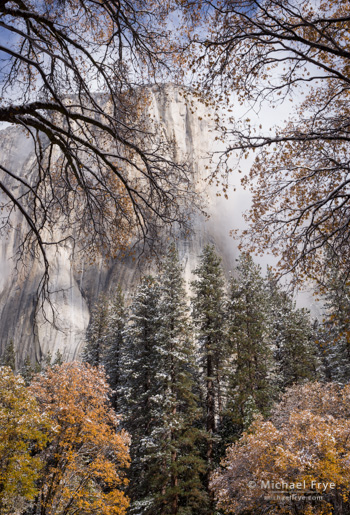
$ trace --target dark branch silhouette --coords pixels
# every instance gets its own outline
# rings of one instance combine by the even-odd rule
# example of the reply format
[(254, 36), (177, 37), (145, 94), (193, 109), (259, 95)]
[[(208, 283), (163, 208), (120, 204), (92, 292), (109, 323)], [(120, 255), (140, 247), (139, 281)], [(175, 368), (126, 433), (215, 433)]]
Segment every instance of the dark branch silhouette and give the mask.
[(2, 230), (11, 227), (14, 211), (19, 210), (28, 229), (19, 248), (20, 257), (40, 254), (45, 272), (38, 293), (45, 299), (49, 291), (49, 261), (46, 254), (48, 246), (71, 238), (73, 244), (90, 255), (99, 252), (108, 257), (113, 257), (133, 243), (142, 241), (144, 249), (153, 246), (160, 229), (167, 225), (187, 225), (189, 208), (195, 205), (189, 164), (175, 159), (174, 142), (168, 140), (149, 116), (150, 99), (149, 86), (171, 76), (174, 45), (169, 44), (166, 20), (171, 7), (157, 0), (119, 1), (72, 0), (36, 2), (28, 0), (0, 2), (0, 121), (20, 126), (34, 143), (35, 161), (29, 180), (22, 177), (20, 169), (11, 169), (0, 162), (3, 206)]

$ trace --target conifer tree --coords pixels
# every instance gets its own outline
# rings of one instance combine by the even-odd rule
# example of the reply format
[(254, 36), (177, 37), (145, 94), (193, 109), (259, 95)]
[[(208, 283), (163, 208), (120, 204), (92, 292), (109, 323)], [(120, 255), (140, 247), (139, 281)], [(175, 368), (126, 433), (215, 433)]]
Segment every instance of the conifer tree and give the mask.
[(195, 362), (194, 349), (189, 319), (189, 308), (187, 304), (183, 276), (183, 269), (179, 262), (176, 246), (171, 244), (160, 274), (160, 294), (159, 313), (161, 322), (158, 334), (157, 343), (160, 367), (155, 379), (162, 387), (161, 395), (163, 408), (159, 426), (153, 433), (154, 440), (164, 440), (164, 463), (159, 472), (161, 495), (156, 497), (160, 513), (176, 515), (181, 513), (194, 514), (207, 514), (207, 495), (203, 482), (205, 471), (205, 463), (199, 454), (198, 444), (205, 436), (194, 424), (201, 416), (199, 400), (195, 393), (194, 374)]
[(49, 368), (52, 367), (52, 352), (50, 351), (48, 351), (48, 353), (42, 356), (42, 357), (39, 364), (40, 368), (40, 373), (41, 371), (45, 371)]
[(200, 258), (200, 264), (193, 272), (198, 278), (191, 283), (194, 293), (192, 301), (193, 309), (193, 319), (196, 330), (196, 334), (200, 359), (202, 386), (204, 390), (204, 407), (206, 423), (206, 429), (208, 433), (207, 459), (208, 473), (212, 469), (214, 456), (214, 441), (217, 430), (218, 419), (222, 412), (224, 404), (224, 391), (225, 373), (227, 362), (227, 348), (225, 322), (225, 305), (226, 299), (224, 287), (225, 283), (220, 259), (215, 252), (214, 246), (206, 245)]
[(24, 363), (20, 370), (20, 372), (27, 386), (30, 384), (31, 380), (32, 379), (35, 372), (29, 357), (28, 355), (25, 359)]
[(108, 333), (109, 323), (109, 306), (107, 297), (105, 295), (101, 295), (98, 300), (92, 312), (91, 317), (86, 336), (86, 345), (82, 354), (82, 359), (91, 365), (97, 367), (103, 363), (103, 356)]
[(141, 283), (137, 289), (131, 307), (131, 313), (126, 334), (126, 345), (122, 360), (125, 380), (122, 392), (122, 399), (123, 425), (132, 436), (130, 451), (131, 461), (129, 495), (132, 501), (130, 513), (143, 514), (154, 507), (154, 495), (153, 480), (158, 475), (161, 457), (158, 461), (148, 459), (152, 454), (157, 443), (152, 440), (151, 435), (162, 415), (162, 407), (159, 400), (160, 385), (154, 380), (159, 368), (159, 357), (157, 351), (157, 336), (160, 324), (159, 311), (159, 287), (153, 276), (147, 276), (142, 279)]
[(58, 348), (57, 351), (56, 351), (52, 365), (54, 366), (56, 365), (61, 366), (64, 362), (63, 356), (60, 350)]
[(203, 432), (195, 425), (201, 414), (194, 381), (194, 350), (189, 321), (189, 309), (187, 305), (181, 266), (178, 259), (176, 248), (171, 245), (158, 278), (145, 278), (137, 291), (131, 310), (131, 319), (128, 334), (127, 358), (124, 362), (128, 377), (126, 396), (125, 425), (132, 436), (130, 496), (132, 500), (131, 513), (154, 515), (207, 514), (207, 495), (203, 482), (206, 470), (204, 461), (200, 455), (199, 443), (205, 439)]
[(9, 343), (6, 346), (3, 355), (1, 356), (0, 363), (1, 366), (5, 366), (10, 367), (12, 371), (15, 371), (16, 365), (16, 355), (15, 353), (13, 340), (11, 339)]
[(334, 257), (334, 266), (329, 270), (324, 289), (324, 316), (322, 325), (319, 326), (318, 340), (326, 377), (329, 380), (344, 383), (350, 382), (350, 285), (349, 281), (345, 281), (343, 274), (339, 272), (336, 259)]
[(36, 374), (42, 371), (42, 366), (41, 364), (37, 362), (33, 364), (30, 359), (28, 355), (25, 359), (24, 363), (20, 370), (20, 372), (27, 386), (31, 383), (32, 380), (35, 375)]
[(277, 384), (279, 388), (283, 389), (297, 383), (304, 382), (310, 380), (316, 380), (319, 373), (320, 364), (317, 357), (316, 334), (311, 320), (309, 311), (304, 308), (300, 309), (296, 308), (295, 303), (290, 295), (280, 287), (270, 271), (269, 271), (266, 279), (268, 291), (269, 313), (271, 324), (271, 337), (275, 354), (277, 370)]
[(271, 345), (267, 292), (259, 266), (255, 264), (249, 255), (243, 254), (239, 258), (235, 278), (231, 278), (230, 287), (228, 309), (229, 341), (232, 359), (226, 414), (230, 422), (231, 438), (240, 435), (243, 430), (249, 426), (255, 413), (267, 414), (274, 397), (275, 370)]
[(122, 373), (122, 356), (124, 344), (127, 315), (127, 311), (125, 307), (124, 295), (120, 286), (116, 290), (114, 297), (110, 302), (108, 314), (108, 326), (104, 346), (102, 361), (105, 369), (109, 384), (113, 392), (112, 404), (118, 413), (120, 406), (118, 399), (121, 393)]

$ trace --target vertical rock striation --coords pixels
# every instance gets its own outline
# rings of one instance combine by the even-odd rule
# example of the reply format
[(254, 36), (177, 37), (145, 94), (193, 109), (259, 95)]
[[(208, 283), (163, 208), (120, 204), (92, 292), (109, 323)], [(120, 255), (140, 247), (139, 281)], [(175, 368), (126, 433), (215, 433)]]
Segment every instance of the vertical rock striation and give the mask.
[[(50, 249), (49, 254), (51, 266), (51, 305), (46, 303), (36, 316), (36, 294), (42, 271), (40, 263), (34, 260), (26, 264), (25, 268), (16, 265), (16, 253), (21, 237), (22, 225), (19, 223), (1, 236), (0, 244), (0, 341), (2, 351), (10, 339), (14, 341), (19, 365), (28, 355), (33, 360), (39, 360), (50, 351), (53, 356), (59, 349), (66, 360), (73, 360), (79, 356), (90, 315), (91, 308), (101, 292), (112, 292), (119, 283), (126, 291), (131, 292), (140, 275), (152, 268), (152, 263), (135, 261), (130, 258), (119, 258), (106, 263), (99, 258), (92, 265), (72, 258), (72, 249), (68, 243), (56, 249)], [(214, 127), (206, 107), (190, 97), (173, 85), (150, 88), (151, 101), (150, 114), (160, 130), (175, 142), (178, 158), (189, 160), (192, 166), (194, 187), (204, 189), (205, 167), (209, 162), (208, 153), (213, 149), (215, 138)], [(179, 240), (179, 253), (185, 264), (186, 279), (190, 279), (191, 271), (195, 268), (198, 256), (206, 242), (215, 242), (225, 261), (229, 259), (224, 242), (218, 236), (222, 232), (212, 223), (207, 223), (204, 215), (196, 214), (193, 219), (193, 233)], [(31, 142), (20, 128), (9, 127), (0, 132), (1, 164), (16, 173), (29, 179), (34, 160)], [(207, 193), (207, 213), (211, 214), (215, 204)], [(11, 180), (0, 171), (0, 178), (5, 181)], [(220, 220), (216, 213), (215, 220)]]

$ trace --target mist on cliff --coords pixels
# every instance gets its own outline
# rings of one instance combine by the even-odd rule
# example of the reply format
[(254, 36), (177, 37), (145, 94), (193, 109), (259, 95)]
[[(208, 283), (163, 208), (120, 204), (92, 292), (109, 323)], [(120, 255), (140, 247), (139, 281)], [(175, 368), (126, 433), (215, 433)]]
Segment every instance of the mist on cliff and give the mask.
[[(250, 191), (242, 186), (241, 181), (249, 172), (255, 157), (254, 153), (250, 152), (249, 156), (240, 162), (238, 167), (236, 162), (229, 163), (234, 170), (228, 177), (228, 189), (226, 193), (228, 198), (226, 198), (221, 190), (213, 184), (208, 186), (208, 193), (211, 199), (210, 217), (207, 223), (214, 228), (227, 256), (232, 260), (232, 270), (235, 265), (235, 261), (239, 255), (239, 233), (248, 226), (244, 215), (251, 207), (251, 196)], [(292, 117), (295, 106), (293, 102), (282, 102), (271, 105), (255, 106), (240, 105), (233, 93), (231, 103), (233, 107), (233, 117), (236, 123), (248, 118), (257, 126), (263, 123), (265, 132), (272, 130)], [(311, 312), (312, 316), (321, 317), (322, 302), (315, 300), (313, 285), (309, 283), (295, 291), (295, 299), (298, 307), (307, 307)], [(278, 258), (267, 252), (261, 256), (257, 254), (253, 256), (255, 262), (259, 263), (264, 274), (268, 266), (276, 267)], [(217, 163), (221, 152), (226, 148), (230, 140), (228, 139), (224, 143), (216, 140), (213, 150), (214, 154), (213, 161)], [(291, 278), (288, 274), (280, 279), (282, 285), (288, 288)], [(304, 99), (304, 92), (302, 88), (293, 100), (297, 103)], [(223, 121), (227, 118), (226, 113), (222, 112)], [(231, 128), (228, 124), (228, 133)], [(237, 235), (232, 234), (237, 230)], [(237, 172), (239, 167), (241, 173)]]
[[(61, 314), (58, 328), (39, 317), (34, 323), (34, 304), (40, 268), (33, 262), (27, 270), (28, 276), (24, 283), (15, 273), (13, 259), (16, 249), (16, 232), (7, 239), (3, 236), (0, 257), (0, 265), (2, 292), (0, 303), (1, 344), (5, 345), (11, 337), (20, 347), (21, 359), (28, 355), (37, 360), (49, 351), (54, 355), (58, 349), (68, 360), (76, 357), (82, 343), (92, 307), (102, 292), (113, 292), (118, 283), (127, 291), (132, 291), (139, 280), (142, 271), (132, 259), (115, 260), (110, 263), (104, 263), (98, 258), (93, 266), (71, 261), (69, 249), (64, 248), (54, 255), (52, 273), (55, 310)], [(242, 214), (249, 208), (251, 200), (249, 191), (244, 190), (241, 185), (242, 174), (234, 172), (228, 177), (229, 185), (227, 200), (215, 183), (211, 184), (206, 179), (212, 170), (207, 168), (210, 152), (218, 152), (223, 149), (223, 144), (216, 139), (215, 127), (207, 107), (200, 104), (197, 110), (193, 109), (190, 101), (186, 100), (176, 86), (170, 85), (152, 89), (153, 100), (152, 115), (159, 128), (176, 140), (178, 157), (192, 161), (194, 180), (200, 183), (199, 190), (204, 190), (203, 207), (209, 218), (195, 214), (193, 231), (186, 241), (179, 241), (179, 252), (185, 266), (185, 278), (188, 285), (193, 278), (192, 272), (196, 268), (201, 251), (207, 243), (215, 243), (227, 274), (233, 271), (239, 254), (237, 241), (230, 234), (233, 229), (242, 229), (247, 225)], [(20, 129), (13, 127), (1, 132), (2, 155), (4, 163), (16, 173), (22, 173), (29, 177), (34, 158), (30, 156), (31, 142)], [(272, 124), (287, 115), (282, 108), (269, 113), (256, 113), (257, 120), (263, 115)], [(308, 307), (315, 314), (310, 295), (298, 293), (298, 304)], [(274, 265), (275, 261), (270, 255), (257, 258), (253, 256), (265, 272), (266, 265)], [(254, 156), (249, 156), (242, 168), (243, 174), (248, 173)], [(245, 116), (245, 112), (237, 106), (235, 117)], [(216, 153), (213, 158), (215, 167)]]

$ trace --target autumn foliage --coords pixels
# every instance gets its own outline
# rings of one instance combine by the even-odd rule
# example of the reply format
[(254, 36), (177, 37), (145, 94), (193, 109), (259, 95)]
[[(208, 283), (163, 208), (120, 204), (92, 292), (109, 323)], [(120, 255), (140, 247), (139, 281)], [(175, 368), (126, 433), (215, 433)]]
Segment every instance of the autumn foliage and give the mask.
[(15, 376), (10, 367), (0, 367), (0, 513), (10, 513), (16, 507), (25, 506), (27, 502), (33, 500), (37, 492), (36, 483), (42, 468), (42, 462), (37, 454), (43, 447), (47, 441), (47, 436), (44, 431), (49, 425), (47, 417), (42, 414), (34, 397), (27, 389), (23, 379), (19, 376)]
[(43, 453), (44, 466), (38, 502), (42, 513), (48, 514), (59, 513), (71, 514), (79, 512), (86, 514), (121, 515), (125, 513), (128, 506), (128, 501), (122, 490), (126, 483), (123, 471), (129, 464), (128, 447), (130, 437), (123, 431), (117, 433), (118, 419), (110, 406), (108, 398), (109, 388), (105, 380), (103, 371), (94, 369), (87, 365), (78, 363), (68, 363), (48, 370), (45, 375), (38, 375), (30, 387), (31, 393), (36, 397), (40, 407), (50, 418), (52, 424), (49, 433), (50, 444)]
[(0, 73), (0, 120), (20, 129), (18, 134), (26, 134), (33, 146), (33, 161), (28, 182), (3, 155), (0, 165), (1, 208), (4, 214), (0, 227), (4, 231), (15, 223), (14, 210), (22, 216), (23, 241), (19, 243), (18, 253), (23, 260), (40, 256), (44, 266), (44, 274), (37, 293), (49, 297), (49, 274), (51, 267), (48, 249), (66, 242), (89, 261), (99, 255), (107, 259), (125, 254), (135, 242), (142, 242), (145, 247), (152, 248), (161, 229), (174, 223), (188, 228), (187, 208), (198, 204), (193, 189), (191, 168), (185, 156), (177, 156), (173, 138), (166, 135), (151, 117), (152, 96), (162, 92), (161, 83), (173, 74), (171, 57), (177, 44), (168, 42), (171, 32), (167, 21), (177, 7), (177, 2), (152, 0), (123, 1), (65, 0), (21, 0), (12, 2), (0, 2), (1, 42)]
[[(341, 387), (335, 384), (314, 383), (290, 388), (285, 394), (269, 420), (265, 421), (258, 418), (238, 442), (228, 448), (221, 468), (214, 473), (211, 484), (218, 502), (218, 506), (226, 513), (250, 513), (327, 515), (349, 513), (350, 471), (349, 467), (350, 447), (349, 435), (350, 429), (350, 386)], [(301, 488), (296, 487), (297, 483), (301, 484)], [(281, 486), (283, 481), (287, 486)]]
[(110, 405), (109, 398), (110, 391), (103, 372), (81, 363), (71, 363), (53, 367), (35, 377), (30, 387), (26, 387), (22, 378), (6, 367), (0, 368), (0, 514), (39, 513), (43, 515), (68, 515), (78, 513), (84, 514), (125, 515), (129, 502), (123, 491), (126, 484), (125, 471), (129, 464), (129, 437), (125, 431), (117, 431), (118, 419)]
[[(246, 217), (249, 227), (243, 234), (242, 249), (260, 252), (266, 250), (272, 251), (278, 258), (282, 271), (293, 271), (299, 280), (307, 275), (320, 278), (324, 270), (323, 249), (330, 246), (340, 258), (341, 264), (348, 272), (349, 238), (349, 150), (350, 14), (349, 3), (341, 0), (224, 0), (217, 2), (202, 0), (200, 3), (203, 27), (192, 39), (191, 69), (196, 70), (198, 90), (210, 93), (223, 108), (227, 118), (218, 117), (217, 123), (227, 146), (219, 162), (226, 172), (248, 169), (242, 164), (254, 151), (254, 163), (242, 181), (252, 192), (252, 203)], [(236, 107), (244, 103), (244, 114), (241, 118)], [(278, 126), (272, 126), (273, 113), (275, 108)], [(289, 119), (284, 120), (287, 107), (291, 112)], [(269, 109), (268, 116), (260, 109)]]

